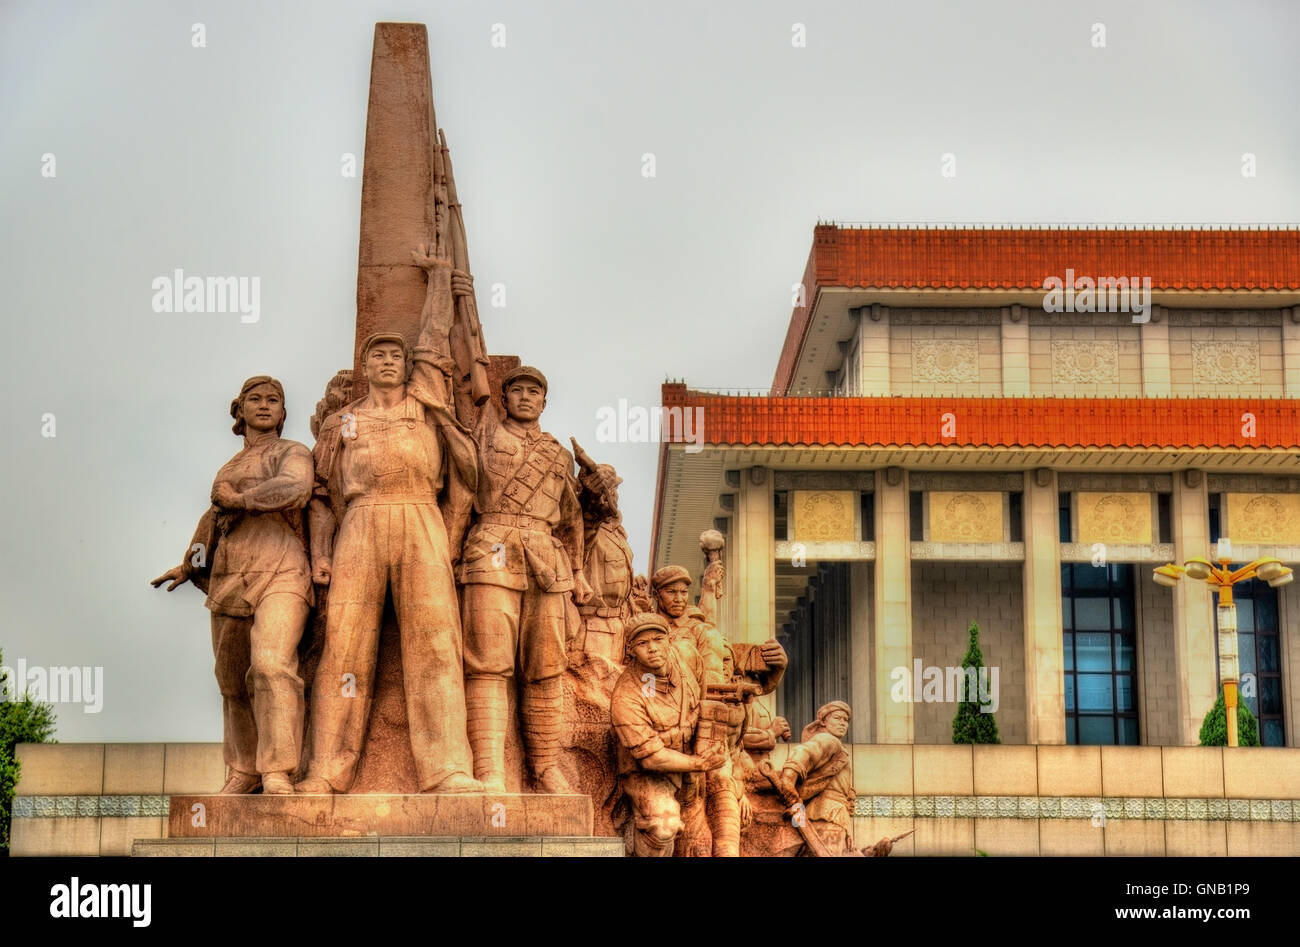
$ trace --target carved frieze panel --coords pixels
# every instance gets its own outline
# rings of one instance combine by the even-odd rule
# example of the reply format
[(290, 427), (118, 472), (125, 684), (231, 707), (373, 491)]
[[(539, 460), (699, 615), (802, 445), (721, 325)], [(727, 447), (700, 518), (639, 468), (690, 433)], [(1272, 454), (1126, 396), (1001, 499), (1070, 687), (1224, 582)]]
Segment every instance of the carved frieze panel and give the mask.
[(1258, 341), (1221, 342), (1192, 341), (1193, 378), (1196, 383), (1209, 384), (1257, 384), (1261, 381), (1260, 348)]
[(1078, 512), (1077, 540), (1081, 543), (1135, 544), (1146, 545), (1153, 542), (1152, 504), (1150, 493), (1095, 493), (1081, 492), (1075, 494)]
[(938, 340), (916, 339), (911, 343), (912, 363), (912, 383), (974, 383), (979, 381), (978, 357), (979, 353), (978, 341), (972, 340)]
[(1119, 379), (1119, 343), (1113, 340), (1080, 341), (1076, 340), (1056, 340), (1051, 343), (1052, 369), (1052, 379), (1053, 383), (1078, 384), (1106, 384), (1117, 383)]
[(1236, 544), (1287, 545), (1300, 545), (1300, 494), (1262, 494), (1228, 493), (1227, 498), (1227, 536)]
[(857, 541), (856, 510), (859, 494), (855, 491), (806, 491), (797, 490), (791, 492), (791, 537), (800, 542), (828, 541)]
[(928, 494), (929, 510), (929, 538), (931, 542), (1003, 542), (1003, 494), (988, 492), (932, 492)]

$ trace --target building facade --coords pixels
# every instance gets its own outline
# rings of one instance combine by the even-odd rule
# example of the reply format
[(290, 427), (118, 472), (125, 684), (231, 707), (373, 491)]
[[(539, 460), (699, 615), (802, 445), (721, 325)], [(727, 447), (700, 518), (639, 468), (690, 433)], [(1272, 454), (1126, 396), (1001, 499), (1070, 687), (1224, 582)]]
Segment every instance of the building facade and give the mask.
[[(1300, 230), (853, 229), (819, 225), (770, 394), (744, 398), (664, 385), (667, 435), (661, 446), (652, 547), (655, 567), (675, 563), (702, 572), (701, 532), (722, 530), (726, 578), (717, 621), (731, 640), (781, 639), (792, 659), (774, 706), (798, 734), (820, 704), (839, 698), (852, 704), (853, 839), (860, 846), (904, 834), (895, 856), (1300, 855), (1300, 583), (1237, 589), (1242, 696), (1259, 719), (1263, 748), (1196, 747), (1219, 686), (1214, 600), (1203, 582), (1156, 585), (1151, 568), (1209, 554), (1225, 535), (1239, 561), (1267, 555), (1300, 566)], [(220, 744), (20, 745), (22, 777), (13, 806), (13, 855), (190, 854), (620, 854), (621, 840), (513, 837), (513, 825), (496, 838), (166, 839), (171, 796), (212, 792), (225, 780)], [(960, 665), (971, 621), (978, 623), (1003, 746), (950, 744), (954, 704), (944, 670)], [(1100, 308), (1086, 285), (1111, 276), (1150, 281), (1150, 296), (1117, 298)], [(1080, 285), (1068, 300), (1045, 300), (1045, 280)]]
[[(724, 633), (737, 640), (762, 640), (775, 629), (792, 658), (775, 706), (797, 730), (829, 699), (850, 700), (854, 743), (950, 744), (955, 704), (950, 686), (975, 621), (996, 697), (1000, 738), (1007, 744), (1192, 746), (1219, 690), (1214, 597), (1203, 582), (1156, 585), (1152, 567), (1211, 554), (1220, 536), (1232, 539), (1234, 561), (1269, 556), (1300, 566), (1300, 231), (1290, 229), (851, 228), (819, 225), (770, 394), (758, 398), (707, 393), (679, 383), (664, 385), (665, 409), (696, 410), (703, 423), (702, 443), (661, 445), (653, 560), (700, 569), (699, 533), (712, 526), (725, 532), (727, 583), (719, 614)], [(1300, 746), (1300, 583), (1274, 588), (1258, 580), (1238, 589), (1242, 691), (1266, 746)]]

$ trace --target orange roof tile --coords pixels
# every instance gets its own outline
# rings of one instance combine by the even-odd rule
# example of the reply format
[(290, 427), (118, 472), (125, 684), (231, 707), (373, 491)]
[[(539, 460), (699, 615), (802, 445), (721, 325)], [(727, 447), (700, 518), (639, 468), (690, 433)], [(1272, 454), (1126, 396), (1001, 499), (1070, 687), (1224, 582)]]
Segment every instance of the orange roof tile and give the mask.
[[(860, 398), (726, 396), (693, 391), (673, 382), (662, 387), (664, 408), (703, 408), (703, 444), (917, 447), (956, 446), (1045, 448), (1094, 447), (1125, 448), (1300, 448), (1300, 399), (1201, 398), (1197, 399), (1145, 398), (1115, 399), (1079, 398), (994, 398), (896, 397)], [(1243, 434), (1244, 414), (1254, 415), (1254, 437)], [(954, 436), (944, 436), (945, 414), (953, 415)], [(668, 421), (664, 423), (664, 438), (671, 437)]]
[(819, 290), (824, 287), (899, 289), (1041, 289), (1047, 276), (1063, 278), (1068, 267), (1078, 275), (1150, 277), (1153, 290), (1300, 290), (1300, 230), (1149, 229), (847, 228), (818, 224), (803, 281), (806, 306), (795, 308), (773, 382), (773, 394), (784, 394), (790, 384)]

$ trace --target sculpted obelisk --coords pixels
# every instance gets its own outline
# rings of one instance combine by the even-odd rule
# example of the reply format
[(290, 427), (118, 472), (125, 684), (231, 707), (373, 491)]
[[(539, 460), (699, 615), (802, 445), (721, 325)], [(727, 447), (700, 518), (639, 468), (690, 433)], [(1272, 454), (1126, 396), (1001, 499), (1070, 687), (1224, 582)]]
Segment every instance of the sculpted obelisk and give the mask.
[(412, 348), (415, 344), (426, 290), (425, 272), (411, 261), (412, 248), (429, 243), (435, 231), (434, 156), (438, 145), (426, 28), (421, 24), (379, 23), (375, 27), (362, 181), (353, 397), (363, 397), (367, 388), (359, 350), (361, 342), (378, 330), (399, 330)]
[[(361, 344), (376, 331), (398, 331), (415, 350), (427, 289), (426, 271), (411, 258), (414, 247), (431, 243), (438, 228), (438, 215), (444, 215), (443, 232), (455, 234), (451, 241), (458, 271), (469, 269), (458, 202), (446, 200), (450, 164), (439, 136), (434, 109), (427, 30), (423, 24), (380, 23), (375, 26), (363, 170), (358, 265), (353, 399), (367, 393)], [(399, 634), (391, 604), (386, 608), (378, 655), (376, 688), (367, 737), (352, 792), (411, 792), (419, 790), (409, 744)], [(455, 401), (462, 422), (472, 426), (477, 405), (486, 398), (487, 374), (496, 379), (519, 363), (516, 357), (486, 359), (472, 298), (456, 301), (457, 323), (452, 340), (458, 386)], [(476, 359), (481, 365), (477, 386), (472, 377)]]

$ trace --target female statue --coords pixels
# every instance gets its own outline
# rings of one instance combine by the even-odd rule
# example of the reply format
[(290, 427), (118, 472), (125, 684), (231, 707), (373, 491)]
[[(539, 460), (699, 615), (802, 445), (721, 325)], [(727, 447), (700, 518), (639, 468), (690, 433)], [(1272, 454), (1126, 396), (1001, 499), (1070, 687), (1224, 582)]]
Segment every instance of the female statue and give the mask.
[(303, 680), (299, 677), (297, 648), (314, 598), (303, 525), (303, 512), (312, 493), (314, 474), (311, 452), (302, 444), (281, 438), (286, 414), (283, 386), (269, 375), (248, 378), (230, 407), (234, 434), (244, 436), (244, 447), (218, 471), (211, 493), (212, 505), (202, 518), (181, 564), (151, 582), (155, 588), (167, 581), (169, 593), (188, 580), (207, 593), (217, 678), (224, 705), (224, 753), (229, 772), (222, 794), (251, 793), (260, 786), (265, 794), (292, 794), (291, 774), (299, 767), (303, 725)]

